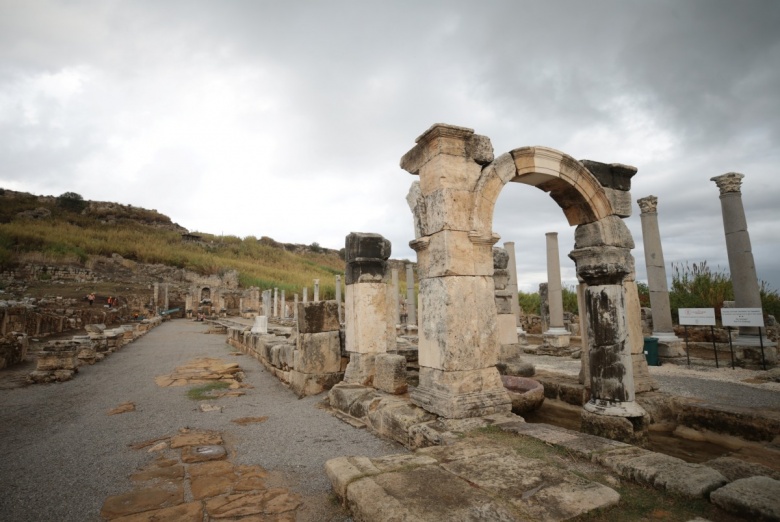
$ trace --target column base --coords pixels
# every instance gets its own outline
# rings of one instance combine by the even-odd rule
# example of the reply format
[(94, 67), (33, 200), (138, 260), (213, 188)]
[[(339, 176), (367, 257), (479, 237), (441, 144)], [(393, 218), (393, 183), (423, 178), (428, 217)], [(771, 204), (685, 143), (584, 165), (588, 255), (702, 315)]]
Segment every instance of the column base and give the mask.
[(410, 395), (413, 403), (434, 414), (450, 419), (476, 417), (500, 413), (507, 413), (511, 411), (511, 400), (497, 369), (493, 367), (474, 370), (452, 371), (420, 367), (419, 385)]
[(636, 401), (617, 402), (592, 398), (583, 406), (584, 411), (600, 415), (632, 418), (637, 417), (642, 417), (648, 414)]
[(679, 342), (683, 341), (672, 332), (658, 332), (652, 331), (651, 337), (658, 338), (660, 344), (661, 342), (666, 343), (671, 343)]
[(539, 355), (570, 355), (571, 350), (569, 350), (571, 333), (564, 328), (550, 328), (549, 330), (543, 333), (543, 343), (537, 352)]

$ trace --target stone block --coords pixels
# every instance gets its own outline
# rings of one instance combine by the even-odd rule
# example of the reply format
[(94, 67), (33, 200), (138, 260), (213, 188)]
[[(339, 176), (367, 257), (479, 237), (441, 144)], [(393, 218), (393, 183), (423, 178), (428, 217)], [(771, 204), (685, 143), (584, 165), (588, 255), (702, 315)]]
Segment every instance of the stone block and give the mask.
[(612, 207), (614, 214), (622, 218), (626, 218), (632, 216), (632, 206), (631, 193), (627, 191), (605, 188), (604, 191)]
[(499, 347), (492, 277), (447, 277), (422, 279), (420, 283), (419, 354), (419, 364), (426, 367), (447, 370), (470, 370), (494, 367), (497, 361)]
[(376, 371), (375, 364), (375, 359), (377, 354), (371, 353), (351, 353), (349, 362), (346, 368), (344, 379), (347, 383), (365, 386), (373, 386)]
[(512, 292), (504, 290), (502, 291), (495, 291), (495, 300), (497, 312), (498, 315), (511, 315), (513, 318), (514, 316), (512, 308), (512, 303), (514, 296)]
[(413, 405), (403, 400), (392, 397), (384, 397), (379, 403), (376, 408), (368, 412), (368, 419), (372, 429), (379, 435), (399, 442), (405, 446), (410, 447), (410, 428), (415, 425), (434, 420), (435, 416), (421, 408)]
[(631, 178), (637, 173), (637, 168), (632, 166), (616, 163), (609, 164), (585, 159), (580, 161), (596, 178), (603, 187), (608, 188), (625, 191), (629, 191), (631, 187)]
[(338, 315), (338, 303), (333, 299), (328, 301), (322, 301), (303, 303), (298, 303), (298, 332), (302, 334), (305, 333), (315, 333), (337, 331), (340, 329), (340, 325)]
[(712, 492), (710, 496), (711, 502), (728, 512), (753, 520), (780, 520), (780, 481), (762, 476), (756, 476), (737, 480)]
[(589, 285), (621, 284), (624, 279), (635, 277), (635, 261), (628, 248), (605, 246), (577, 248), (570, 252), (569, 257), (575, 261), (578, 277)]
[[(281, 368), (280, 353), (282, 349), (283, 345), (276, 345), (271, 348), (270, 352), (271, 356), (270, 363), (273, 366), (277, 368)], [(313, 334), (308, 334), (311, 335)]]
[(300, 372), (292, 369), (289, 373), (289, 384), (291, 389), (300, 397), (315, 395), (319, 394), (330, 389), (342, 380), (343, 374), (339, 373), (309, 374)]
[(471, 215), (474, 204), (474, 192), (467, 190), (459, 190), (448, 188), (442, 188), (423, 197), (423, 202), (426, 215), (425, 226), (422, 230), (422, 235), (430, 235), (443, 230), (452, 230), (469, 231), (471, 227)]
[(299, 372), (309, 374), (315, 374), (338, 373), (341, 365), (341, 355), (339, 333), (335, 332), (303, 333), (299, 335), (296, 349), (294, 353), (294, 369)]
[(406, 393), (407, 389), (406, 370), (407, 362), (405, 357), (401, 355), (383, 354), (378, 354), (375, 359), (375, 368), (374, 387), (381, 391), (393, 394), (402, 394)]
[(511, 311), (498, 312), (497, 319), (498, 339), (499, 345), (502, 350), (504, 345), (516, 346), (519, 341), (517, 332), (516, 317)]
[(453, 372), (421, 367), (419, 385), (411, 394), (412, 402), (432, 413), (448, 418), (460, 418), (475, 417), (497, 413), (507, 413), (511, 411), (511, 400), (502, 382), (497, 369), (493, 366), (489, 368)]
[(443, 230), (426, 238), (424, 248), (416, 248), (418, 255), (418, 272), (421, 279), (426, 278), (447, 276), (480, 275), (493, 276), (492, 245), (494, 241), (486, 243), (479, 240), (475, 242), (468, 231)]
[(262, 334), (268, 334), (268, 317), (263, 315), (259, 316), (256, 316), (254, 324), (251, 329), (251, 333)]
[(604, 246), (616, 247), (633, 249), (635, 245), (633, 238), (625, 222), (620, 217), (612, 215), (592, 223), (585, 224), (577, 226), (575, 230), (575, 249)]
[(394, 307), (392, 297), (393, 291), (392, 286), (384, 283), (360, 283), (347, 286), (345, 294), (345, 350), (352, 353), (384, 353), (395, 346), (395, 330)]
[(585, 433), (622, 442), (641, 446), (646, 443), (648, 434), (646, 424), (638, 429), (628, 418), (615, 416), (600, 415), (583, 410), (581, 414), (581, 430)]

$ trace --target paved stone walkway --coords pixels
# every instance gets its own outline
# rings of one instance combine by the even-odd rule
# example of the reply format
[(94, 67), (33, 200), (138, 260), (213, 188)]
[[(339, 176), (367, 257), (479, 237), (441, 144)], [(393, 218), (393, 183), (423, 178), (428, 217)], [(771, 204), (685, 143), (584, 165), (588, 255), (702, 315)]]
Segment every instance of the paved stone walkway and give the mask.
[[(300, 499), (295, 511), (297, 521), (346, 520), (347, 516), (331, 492), (331, 485), (324, 471), (324, 463), (331, 458), (357, 454), (375, 457), (406, 452), (403, 448), (345, 424), (317, 406), (323, 397), (299, 399), (250, 357), (233, 355), (223, 335), (207, 335), (208, 325), (185, 320), (169, 321), (95, 365), (83, 367), (72, 382), (0, 389), (0, 520), (13, 522), (50, 520), (82, 522), (101, 519), (101, 508), (121, 506), (123, 496), (138, 489), (138, 474), (157, 468), (186, 464), (180, 499), (184, 515), (197, 506), (207, 507), (193, 493), (191, 464), (178, 462), (183, 456), (171, 452), (170, 440), (184, 429), (219, 432), (226, 450), (225, 461), (237, 478), (248, 469), (264, 473), (261, 496), (253, 497), (260, 509), (277, 497), (274, 517), (287, 517), (278, 505), (284, 500), (292, 505)], [(203, 357), (223, 360), (226, 366), (237, 363), (243, 372), (242, 396), (225, 396), (215, 400), (195, 401), (187, 397), (188, 386), (160, 387), (155, 380)], [(136, 410), (109, 416), (109, 411), (132, 401)], [(165, 449), (156, 444), (140, 447), (154, 439), (169, 443)], [(211, 411), (201, 411), (201, 404), (222, 406)], [(0, 381), (14, 373), (0, 372)], [(163, 501), (159, 509), (173, 504)], [(229, 494), (230, 487), (216, 496)], [(118, 516), (115, 511), (103, 515)]]

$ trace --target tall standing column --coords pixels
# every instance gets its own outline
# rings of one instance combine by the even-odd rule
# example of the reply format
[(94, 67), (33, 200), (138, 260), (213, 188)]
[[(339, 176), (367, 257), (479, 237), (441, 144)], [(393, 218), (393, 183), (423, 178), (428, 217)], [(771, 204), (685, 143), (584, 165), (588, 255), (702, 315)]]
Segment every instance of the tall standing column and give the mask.
[(273, 297), (273, 308), (271, 316), (273, 317), (277, 317), (278, 315), (278, 288), (274, 288)]
[(337, 275), (335, 278), (335, 298), (337, 302), (338, 306), (338, 320), (341, 325), (342, 319), (343, 316), (342, 311), (341, 288), (341, 275)]
[(306, 304), (308, 301), (308, 287), (304, 287), (302, 293), (302, 303)]
[(570, 347), (570, 333), (564, 326), (562, 292), (558, 243), (558, 233), (549, 231), (546, 235), (548, 287), (548, 300), (550, 321), (548, 330), (543, 333), (543, 348), (550, 352), (555, 352)]
[(406, 267), (407, 301), (407, 327), (417, 328), (418, 323), (417, 319), (414, 275), (414, 268), (412, 264), (407, 264)]
[(294, 294), (294, 304), (293, 317), (296, 322), (297, 322), (298, 318), (298, 310), (299, 296), (296, 292), (296, 294)]
[(657, 197), (651, 195), (637, 200), (641, 213), (640, 214), (651, 307), (653, 328), (652, 335), (663, 342), (679, 342), (674, 332), (670, 306), (666, 272), (658, 223), (657, 204)]
[(394, 295), (393, 296), (394, 323), (395, 324), (400, 324), (400, 312), (399, 293), (400, 289), (399, 284), (399, 275), (397, 269), (392, 269), (392, 286)]
[(314, 279), (313, 294), (313, 302), (318, 302), (319, 300), (319, 283), (320, 283), (319, 279)]
[[(760, 290), (751, 246), (741, 194), (741, 185), (744, 174), (731, 172), (710, 179), (715, 182), (719, 189), (728, 259), (736, 307), (743, 308), (761, 308)], [(750, 328), (740, 328), (738, 343), (742, 345), (759, 345), (758, 328)]]
[(283, 289), (281, 290), (280, 309), (280, 317), (283, 319), (287, 318), (286, 317), (286, 299), (285, 290)]
[(504, 242), (504, 248), (509, 256), (507, 268), (509, 275), (509, 282), (507, 288), (508, 291), (512, 292), (513, 297), (512, 302), (512, 310), (516, 318), (516, 325), (518, 329), (518, 334), (525, 335), (525, 333), (522, 327), (518, 297), (519, 290), (518, 285), (515, 246), (514, 242)]

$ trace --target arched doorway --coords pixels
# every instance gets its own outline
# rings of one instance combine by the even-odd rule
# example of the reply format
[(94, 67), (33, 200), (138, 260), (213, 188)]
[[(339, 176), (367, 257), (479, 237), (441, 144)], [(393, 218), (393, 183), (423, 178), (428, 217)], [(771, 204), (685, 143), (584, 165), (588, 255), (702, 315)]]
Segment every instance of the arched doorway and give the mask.
[(472, 417), (510, 410), (509, 399), (495, 367), (498, 348), (493, 283), (492, 245), (500, 238), (492, 230), (493, 211), (500, 192), (509, 181), (529, 184), (551, 194), (571, 225), (577, 227), (571, 258), (575, 261), (578, 278), (587, 284), (585, 303), (591, 359), (591, 400), (585, 408), (594, 413), (624, 417), (641, 417), (645, 412), (634, 402), (632, 343), (636, 342), (639, 308), (633, 306), (631, 291), (634, 275), (631, 235), (621, 218), (626, 212), (619, 207), (631, 196), (618, 185), (637, 170), (630, 167), (592, 163), (596, 173), (564, 153), (545, 147), (522, 147), (495, 158), (490, 140), (466, 128), (435, 124), (416, 140), (418, 144), (401, 159), (402, 168), (420, 177), (411, 187), (407, 200), (414, 214), (415, 238), (410, 244), (417, 253), (420, 284), (419, 337), (420, 384), (411, 399), (425, 409), (448, 418)]

